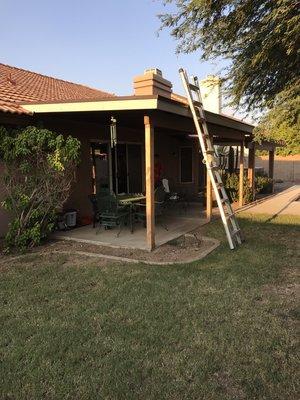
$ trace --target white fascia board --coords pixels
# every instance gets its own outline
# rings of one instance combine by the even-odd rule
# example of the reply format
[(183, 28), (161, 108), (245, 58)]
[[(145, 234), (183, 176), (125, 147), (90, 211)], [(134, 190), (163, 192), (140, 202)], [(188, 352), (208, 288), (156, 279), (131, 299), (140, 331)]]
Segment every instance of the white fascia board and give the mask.
[(157, 109), (158, 101), (155, 97), (152, 99), (136, 99), (118, 100), (114, 100), (75, 102), (51, 103), (27, 104), (26, 105), (22, 104), (23, 108), (31, 112), (38, 113), (75, 112), (103, 111), (111, 111), (134, 110), (153, 109)]

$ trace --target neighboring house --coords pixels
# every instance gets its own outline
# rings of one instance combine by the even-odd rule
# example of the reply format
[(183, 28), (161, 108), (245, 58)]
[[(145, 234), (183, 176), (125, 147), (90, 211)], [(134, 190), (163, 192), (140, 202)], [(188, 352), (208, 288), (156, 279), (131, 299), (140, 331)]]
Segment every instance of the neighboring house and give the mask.
[[(172, 92), (172, 84), (164, 78), (159, 70), (148, 70), (142, 75), (134, 78), (134, 95), (121, 97), (95, 89), (2, 64), (0, 64), (0, 125), (13, 126), (25, 126), (39, 123), (47, 128), (66, 135), (70, 134), (81, 140), (81, 162), (77, 170), (77, 178), (66, 207), (76, 208), (81, 216), (88, 216), (92, 213), (88, 196), (102, 186), (116, 191), (116, 173), (118, 192), (144, 192), (147, 188), (148, 200), (148, 217), (147, 234), (149, 248), (154, 248), (153, 197), (149, 192), (153, 179), (153, 166), (154, 152), (159, 155), (164, 177), (168, 178), (173, 190), (185, 192), (190, 199), (197, 199), (198, 193), (206, 190), (206, 173), (191, 117), (185, 98)], [(248, 177), (254, 186), (254, 173), (255, 151), (252, 134), (253, 126), (234, 118), (218, 113), (206, 111), (209, 131), (215, 144), (245, 147), (249, 149)], [(110, 128), (112, 116), (117, 122), (118, 149), (117, 164), (110, 146)], [(0, 209), (0, 235), (5, 233), (8, 220), (4, 211)], [(4, 194), (0, 185), (0, 196)], [(207, 204), (208, 213), (212, 205)]]

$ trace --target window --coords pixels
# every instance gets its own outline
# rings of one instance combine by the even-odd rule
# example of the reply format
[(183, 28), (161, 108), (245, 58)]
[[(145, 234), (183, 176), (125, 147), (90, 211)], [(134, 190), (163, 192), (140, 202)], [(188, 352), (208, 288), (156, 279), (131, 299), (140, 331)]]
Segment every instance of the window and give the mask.
[(192, 147), (181, 147), (180, 150), (180, 182), (183, 183), (192, 183), (193, 181), (193, 160)]

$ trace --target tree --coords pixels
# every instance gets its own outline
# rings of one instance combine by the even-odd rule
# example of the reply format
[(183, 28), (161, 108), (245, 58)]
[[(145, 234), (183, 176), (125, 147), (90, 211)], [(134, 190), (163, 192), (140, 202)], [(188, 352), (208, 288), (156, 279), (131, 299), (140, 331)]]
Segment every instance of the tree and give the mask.
[(79, 160), (80, 141), (70, 136), (66, 138), (46, 129), (42, 129), (32, 126), (21, 129), (14, 129), (10, 131), (0, 126), (0, 158), (4, 162), (5, 170), (4, 180), (7, 196), (2, 205), (11, 212), (13, 218), (6, 238), (8, 248), (15, 247), (22, 249), (36, 245), (48, 236), (54, 226), (56, 213), (61, 210), (69, 195), (71, 184), (75, 177), (75, 167)]
[(291, 155), (300, 154), (300, 112), (299, 114), (300, 106), (300, 88), (297, 87), (292, 90), (283, 91), (276, 97), (273, 108), (262, 118), (259, 124), (254, 131), (257, 142), (258, 141), (271, 139), (270, 140), (280, 141), (284, 140), (285, 144), (283, 147), (277, 147), (276, 152), (277, 154), (286, 155)]
[(242, 105), (249, 111), (256, 108), (272, 107), (278, 94), (285, 90), (290, 90), (298, 86), (300, 81), (298, 72), (300, 61), (299, 53), (300, 33), (300, 17), (298, 0), (165, 0), (163, 4), (174, 3), (176, 7), (175, 13), (167, 13), (160, 15), (163, 27), (171, 28), (171, 33), (179, 42), (177, 51), (188, 53), (198, 50), (202, 50), (202, 59), (221, 58), (228, 59), (230, 63), (225, 75), (228, 93), (231, 97), (233, 105)]

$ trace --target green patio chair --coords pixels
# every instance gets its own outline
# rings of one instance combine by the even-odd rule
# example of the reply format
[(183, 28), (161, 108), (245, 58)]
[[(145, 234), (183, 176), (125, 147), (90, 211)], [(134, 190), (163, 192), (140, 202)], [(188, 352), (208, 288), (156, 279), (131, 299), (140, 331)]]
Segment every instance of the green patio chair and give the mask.
[(97, 202), (99, 213), (98, 212), (99, 220), (99, 229), (97, 230), (97, 234), (102, 226), (106, 229), (109, 229), (115, 227), (119, 227), (119, 231), (117, 235), (118, 237), (123, 226), (130, 223), (131, 213), (130, 207), (126, 206), (120, 206), (116, 197), (114, 194), (108, 194), (106, 195), (97, 197)]
[(97, 222), (99, 222), (100, 215), (102, 210), (101, 209), (101, 205), (102, 203), (101, 198), (105, 197), (110, 195), (110, 190), (107, 188), (102, 188), (102, 187), (97, 190), (97, 194), (92, 194), (88, 196), (89, 199), (92, 205), (93, 213), (93, 228), (95, 228)]

